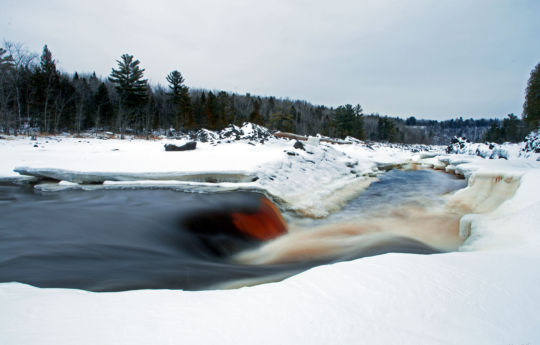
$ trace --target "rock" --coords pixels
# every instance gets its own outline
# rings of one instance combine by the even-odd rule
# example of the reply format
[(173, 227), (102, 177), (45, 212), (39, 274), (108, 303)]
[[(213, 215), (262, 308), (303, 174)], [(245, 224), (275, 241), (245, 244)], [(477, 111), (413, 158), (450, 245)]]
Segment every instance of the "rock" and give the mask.
[(243, 139), (252, 140), (261, 143), (263, 143), (271, 137), (273, 136), (266, 128), (249, 122), (245, 122), (241, 128), (241, 133), (242, 131), (241, 138)]
[(214, 141), (219, 139), (219, 135), (217, 133), (203, 128), (194, 133), (192, 133), (188, 136), (192, 139), (191, 140), (203, 142), (209, 142)]
[(219, 133), (219, 137), (222, 139), (227, 139), (238, 140), (240, 139), (242, 134), (243, 134), (241, 129), (237, 126), (230, 124), (230, 125), (226, 127), (222, 130)]
[(165, 151), (180, 151), (195, 150), (196, 148), (196, 144), (198, 144), (194, 141), (192, 141), (180, 146), (179, 146), (172, 144), (166, 144), (164, 145), (165, 149)]
[[(286, 223), (277, 207), (266, 197), (254, 194), (242, 196), (246, 201), (241, 204), (234, 202), (221, 205), (213, 211), (202, 213), (196, 213), (183, 221), (183, 225), (189, 230), (209, 249), (218, 256), (227, 256), (247, 248), (257, 246), (263, 241), (268, 241), (286, 233), (287, 229)], [(220, 205), (218, 200), (216, 205)]]
[(294, 144), (294, 148), (297, 149), (304, 150), (305, 152), (305, 148), (303, 143), (299, 141), (296, 141)]

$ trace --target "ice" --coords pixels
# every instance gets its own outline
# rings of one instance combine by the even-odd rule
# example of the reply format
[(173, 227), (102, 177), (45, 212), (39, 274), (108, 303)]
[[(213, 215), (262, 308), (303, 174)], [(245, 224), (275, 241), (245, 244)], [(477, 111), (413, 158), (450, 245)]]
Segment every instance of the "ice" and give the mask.
[[(446, 154), (441, 146), (428, 149), (350, 141), (346, 146), (322, 141), (317, 145), (306, 145), (306, 151), (293, 149), (294, 141), (269, 138), (264, 144), (242, 140), (219, 144), (203, 143), (192, 152), (165, 153), (162, 146), (167, 141), (77, 139), (73, 138), (38, 138), (38, 143), (23, 137), (0, 140), (0, 176), (11, 179), (18, 175), (12, 170), (20, 165), (33, 169), (61, 169), (83, 173), (169, 173), (198, 174), (202, 172), (227, 173), (234, 172), (258, 177), (258, 181), (243, 183), (213, 183), (182, 181), (110, 181), (101, 185), (78, 185), (87, 188), (102, 188), (131, 185), (191, 186), (196, 189), (206, 185), (234, 188), (239, 187), (258, 188), (282, 200), (283, 206), (313, 216), (324, 216), (333, 211), (332, 207), (361, 190), (386, 164), (390, 167), (422, 165), (451, 170), (467, 179), (469, 187), (452, 196), (471, 212), (461, 219), (461, 231), (466, 240), (457, 252), (433, 255), (388, 254), (317, 267), (280, 282), (239, 289), (195, 292), (164, 290), (148, 290), (113, 293), (97, 293), (65, 289), (41, 289), (17, 283), (0, 283), (0, 344), (179, 344), (358, 344), (534, 344), (540, 342), (540, 250), (540, 164), (534, 151), (521, 151), (525, 145), (503, 145), (509, 159), (489, 159), (477, 154), (477, 147), (459, 154)], [(244, 135), (257, 127), (243, 126)], [(61, 182), (60, 188), (75, 187)]]

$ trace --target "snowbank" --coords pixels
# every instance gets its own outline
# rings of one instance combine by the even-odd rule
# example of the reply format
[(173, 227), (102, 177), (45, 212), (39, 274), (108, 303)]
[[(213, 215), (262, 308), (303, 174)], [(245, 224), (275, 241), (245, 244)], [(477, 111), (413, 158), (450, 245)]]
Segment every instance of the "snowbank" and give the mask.
[(540, 210), (540, 171), (534, 169), (523, 173), (520, 187), (513, 198), (475, 222), (472, 236), (466, 243), (467, 251), (427, 256), (404, 254), (389, 254), (315, 268), (281, 282), (234, 290), (193, 292), (175, 291), (135, 291), (116, 293), (92, 293), (78, 290), (40, 289), (16, 283), (0, 284), (0, 338), (3, 344), (86, 344), (107, 343), (130, 344), (218, 344), (258, 343), (273, 344), (354, 344), (358, 343), (377, 344), (533, 344), (539, 341), (540, 275), (540, 236), (538, 229)]
[[(475, 154), (444, 154), (438, 147), (428, 154), (386, 145), (357, 143), (342, 145), (315, 143), (296, 150), (292, 141), (269, 138), (264, 144), (242, 140), (213, 146), (211, 141), (199, 145), (196, 151), (167, 153), (162, 149), (166, 140), (153, 142), (62, 138), (39, 138), (37, 143), (25, 138), (0, 141), (1, 176), (14, 177), (14, 167), (55, 168), (81, 172), (98, 172), (163, 173), (236, 172), (258, 177), (257, 181), (241, 184), (245, 187), (261, 188), (282, 199), (284, 204), (312, 216), (324, 216), (338, 200), (347, 200), (351, 185), (355, 194), (385, 167), (401, 165), (434, 167), (461, 175), (468, 179), (469, 187), (454, 196), (474, 212), (462, 218), (462, 226), (471, 234), (458, 252), (434, 255), (389, 254), (318, 267), (280, 282), (233, 290), (192, 292), (161, 290), (132, 291), (116, 293), (96, 293), (65, 289), (41, 289), (17, 283), (0, 284), (0, 344), (97, 344), (106, 343), (129, 344), (249, 344), (253, 343), (276, 344), (534, 344), (540, 342), (540, 250), (540, 165), (535, 156), (510, 156), (506, 159), (485, 159)], [(154, 181), (153, 183), (182, 183), (197, 187), (206, 184), (190, 181)], [(108, 181), (105, 186), (125, 183)], [(492, 203), (494, 196), (505, 196)]]

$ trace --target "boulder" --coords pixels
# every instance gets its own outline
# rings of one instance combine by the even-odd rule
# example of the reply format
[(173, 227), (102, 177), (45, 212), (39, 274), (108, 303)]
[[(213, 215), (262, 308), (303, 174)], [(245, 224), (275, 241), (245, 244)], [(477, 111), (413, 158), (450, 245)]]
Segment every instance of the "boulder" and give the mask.
[(297, 140), (294, 144), (294, 148), (296, 149), (305, 150), (304, 144), (302, 142), (298, 141)]
[(196, 143), (195, 141), (191, 141), (181, 146), (179, 146), (172, 144), (166, 144), (164, 145), (165, 149), (165, 151), (180, 151), (195, 150), (196, 148)]
[(267, 197), (250, 194), (242, 196), (244, 203), (238, 203), (238, 199), (222, 204), (218, 200), (215, 205), (216, 209), (205, 212), (194, 213), (182, 221), (182, 225), (201, 241), (213, 254), (222, 257), (232, 255), (248, 248), (254, 247), (265, 241), (273, 239), (287, 232), (287, 225), (279, 210)]

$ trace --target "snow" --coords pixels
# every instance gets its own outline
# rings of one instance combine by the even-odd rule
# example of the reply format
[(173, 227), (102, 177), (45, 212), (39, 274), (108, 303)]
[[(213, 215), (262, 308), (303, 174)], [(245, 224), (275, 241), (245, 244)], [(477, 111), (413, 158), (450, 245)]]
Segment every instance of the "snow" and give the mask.
[[(212, 142), (198, 143), (196, 151), (164, 152), (163, 145), (169, 142), (182, 144), (183, 140), (131, 141), (66, 138), (38, 138), (37, 142), (21, 137), (0, 141), (0, 177), (15, 178), (14, 168), (24, 166), (34, 169), (55, 168), (78, 172), (167, 173), (240, 173), (259, 177), (257, 181), (245, 183), (207, 183), (196, 181), (109, 181), (93, 188), (145, 185), (180, 186), (193, 188), (210, 187), (260, 189), (281, 200), (284, 207), (315, 217), (326, 216), (363, 189), (385, 167), (414, 164), (452, 171), (468, 179), (469, 186), (451, 197), (475, 211), (462, 218), (462, 233), (470, 235), (457, 252), (433, 255), (388, 254), (317, 267), (280, 282), (229, 290), (191, 292), (167, 290), (145, 290), (110, 293), (97, 293), (66, 289), (42, 289), (18, 283), (0, 283), (0, 344), (7, 344), (238, 344), (394, 344), (535, 344), (540, 342), (540, 226), (540, 164), (537, 153), (508, 149), (508, 159), (492, 159), (479, 157), (474, 149), (457, 154), (446, 154), (440, 146), (428, 152), (392, 145), (356, 143), (341, 145), (310, 141), (304, 151), (292, 148), (294, 141), (270, 138), (264, 144), (242, 140), (216, 145)], [(58, 188), (83, 186), (63, 180)]]

